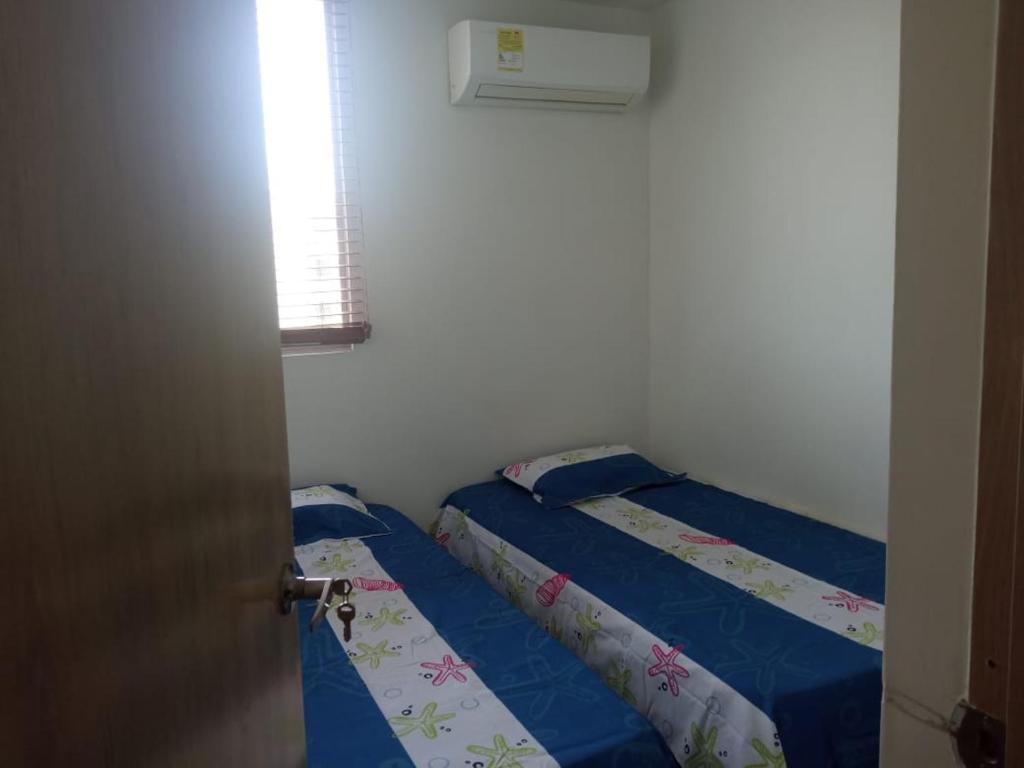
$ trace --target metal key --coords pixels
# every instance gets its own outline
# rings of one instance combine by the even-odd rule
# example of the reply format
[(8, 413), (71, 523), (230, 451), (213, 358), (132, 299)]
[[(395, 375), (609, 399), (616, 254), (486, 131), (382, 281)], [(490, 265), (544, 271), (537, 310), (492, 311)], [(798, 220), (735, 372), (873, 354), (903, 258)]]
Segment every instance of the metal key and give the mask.
[(343, 579), (335, 583), (334, 588), (334, 592), (341, 595), (342, 599), (341, 604), (337, 606), (337, 615), (343, 624), (343, 639), (347, 642), (351, 640), (351, 625), (356, 613), (356, 609), (349, 601), (348, 597), (353, 588), (351, 583), (347, 579)]

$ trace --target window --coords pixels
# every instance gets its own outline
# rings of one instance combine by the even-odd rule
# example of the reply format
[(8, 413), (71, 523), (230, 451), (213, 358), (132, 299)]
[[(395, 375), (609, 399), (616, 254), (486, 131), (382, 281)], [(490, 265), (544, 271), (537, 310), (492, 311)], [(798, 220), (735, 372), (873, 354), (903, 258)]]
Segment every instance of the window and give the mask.
[(351, 138), (353, 131), (348, 0), (257, 0), (263, 105), (269, 178), (280, 325), (283, 345), (343, 345), (363, 342), (369, 335), (363, 267), (361, 210), (356, 197), (358, 179)]

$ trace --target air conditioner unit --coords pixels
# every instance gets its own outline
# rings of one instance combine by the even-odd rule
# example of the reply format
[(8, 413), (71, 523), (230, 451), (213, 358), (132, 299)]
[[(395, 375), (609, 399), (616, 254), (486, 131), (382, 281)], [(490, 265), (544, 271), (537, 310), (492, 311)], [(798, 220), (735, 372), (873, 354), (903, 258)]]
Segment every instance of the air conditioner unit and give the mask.
[(455, 105), (499, 105), (620, 112), (632, 107), (647, 91), (650, 71), (650, 40), (647, 36), (601, 33), (587, 31), (465, 20), (449, 29), (450, 102)]

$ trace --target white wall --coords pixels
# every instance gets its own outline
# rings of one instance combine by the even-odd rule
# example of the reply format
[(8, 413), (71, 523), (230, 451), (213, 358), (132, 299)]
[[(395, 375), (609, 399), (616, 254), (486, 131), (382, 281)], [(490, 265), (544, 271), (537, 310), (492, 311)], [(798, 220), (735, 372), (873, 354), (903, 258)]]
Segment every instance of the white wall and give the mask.
[[(897, 0), (849, 3), (814, 0), (673, 0), (653, 15), (656, 63), (652, 110), (622, 117), (447, 107), (444, 30), (464, 16), (643, 33), (648, 16), (551, 0), (356, 0), (357, 55), (361, 66), (360, 120), (374, 339), (340, 357), (288, 359), (285, 365), (293, 482), (343, 479), (427, 522), (444, 493), (511, 458), (568, 445), (616, 439), (646, 444), (650, 386), (650, 437), (655, 458), (704, 478), (879, 536), (884, 535), (889, 471), (890, 335), (894, 323), (886, 693), (907, 707), (947, 713), (966, 687), (978, 420), (995, 0), (903, 0), (898, 229), (892, 307), (899, 9)], [(887, 703), (882, 747), (886, 766), (953, 765), (947, 738), (918, 723)], [(648, 371), (648, 276), (650, 280), (650, 382)], [(941, 611), (923, 594), (941, 595)]]
[(359, 95), (357, 100), (372, 340), (348, 354), (286, 359), (285, 380), (293, 484), (340, 479), (359, 486), (365, 499), (393, 504), (425, 526), (447, 491), (486, 477), (498, 465), (535, 453), (605, 441), (646, 444), (648, 353), (648, 120), (645, 110), (622, 116), (491, 108), (452, 108), (447, 103), (447, 28), (463, 17), (646, 34), (649, 14), (554, 0), (354, 0), (354, 33)]
[(899, 709), (948, 716), (967, 687), (980, 400), (993, 76), (995, 0), (903, 0), (900, 144), (896, 254), (890, 510), (889, 518), (883, 752), (886, 766), (955, 766), (947, 736), (925, 727)]
[(674, 0), (654, 13), (655, 61), (651, 107), (651, 446), (655, 459), (694, 476), (882, 539), (886, 533), (891, 324), (892, 320), (899, 17), (899, 0), (824, 1), (818, 0)]

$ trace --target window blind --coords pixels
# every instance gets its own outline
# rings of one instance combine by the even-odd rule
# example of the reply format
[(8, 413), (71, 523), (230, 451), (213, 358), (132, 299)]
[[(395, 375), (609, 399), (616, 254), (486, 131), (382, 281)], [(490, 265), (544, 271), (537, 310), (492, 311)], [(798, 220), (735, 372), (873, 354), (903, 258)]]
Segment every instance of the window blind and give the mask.
[(260, 41), (279, 314), (283, 345), (337, 345), (361, 343), (369, 337), (363, 253), (362, 213), (358, 197), (358, 172), (354, 149), (353, 89), (349, 0), (260, 0)]

